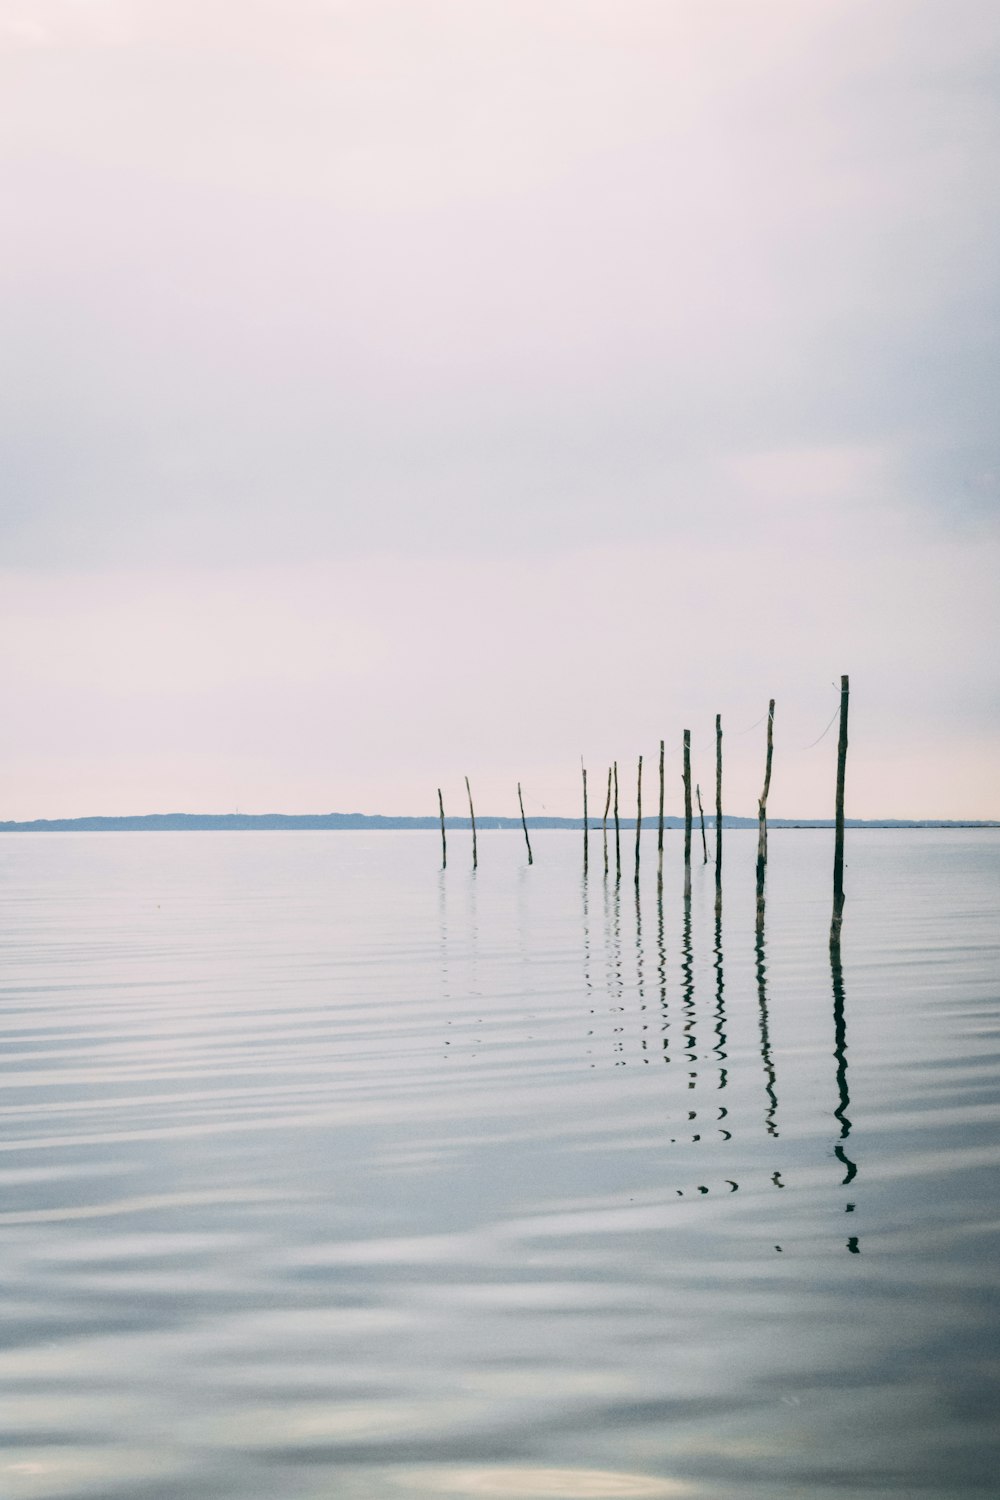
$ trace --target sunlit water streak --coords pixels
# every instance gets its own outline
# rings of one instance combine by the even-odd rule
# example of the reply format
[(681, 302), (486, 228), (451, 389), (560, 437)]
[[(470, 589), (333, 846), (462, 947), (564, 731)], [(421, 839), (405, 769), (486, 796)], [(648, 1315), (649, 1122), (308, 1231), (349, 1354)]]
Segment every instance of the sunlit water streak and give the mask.
[(518, 836), (482, 829), (475, 876), (461, 834), (451, 836), (446, 872), (433, 834), (8, 835), (0, 838), (2, 1040), (0, 1494), (16, 1500), (170, 1500), (425, 1496), (963, 1497), (996, 1494), (997, 1229), (1000, 837), (983, 832), (851, 833), (842, 962), (829, 958), (831, 835), (772, 832), (764, 933), (755, 932), (754, 833), (728, 836), (722, 909), (716, 910), (713, 868), (696, 861), (685, 901), (678, 835), (668, 836), (662, 889), (650, 833), (640, 888), (603, 874), (599, 833), (585, 881), (578, 834), (537, 833), (531, 870)]

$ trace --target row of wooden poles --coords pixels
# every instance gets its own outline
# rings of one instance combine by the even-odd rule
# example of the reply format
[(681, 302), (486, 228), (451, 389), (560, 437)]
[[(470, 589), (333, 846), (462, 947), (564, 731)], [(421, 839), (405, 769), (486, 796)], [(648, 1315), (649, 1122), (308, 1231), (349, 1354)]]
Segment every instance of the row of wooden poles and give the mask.
[[(848, 733), (849, 677), (841, 676), (835, 820), (835, 843), (833, 885), (833, 909), (830, 933), (831, 947), (839, 945), (845, 899), (843, 883), (844, 855), (844, 803)], [(767, 804), (772, 772), (775, 699), (768, 704), (764, 783), (758, 803), (758, 843), (756, 861), (756, 917), (758, 930), (763, 930), (765, 907), (765, 882), (767, 859)], [(604, 876), (609, 874), (608, 818), (613, 817), (616, 880), (622, 877), (618, 768), (616, 760), (608, 770), (605, 808), (602, 819)], [(691, 854), (693, 819), (691, 772), (691, 733), (687, 728), (683, 731), (684, 837), (684, 882), (685, 900), (691, 895)], [(716, 907), (721, 907), (722, 871), (722, 746), (723, 736), (721, 715), (715, 715), (716, 766), (715, 851)], [(659, 741), (659, 797), (657, 835), (658, 879), (663, 882), (665, 742)], [(640, 879), (643, 756), (638, 757), (634, 873), (636, 887)], [(587, 769), (582, 767), (583, 816), (583, 871), (588, 874), (590, 830)], [(473, 869), (478, 867), (477, 827), (470, 784), (465, 776), (471, 825)], [(708, 848), (700, 785), (695, 785), (704, 862), (708, 864)], [(529, 865), (534, 863), (520, 783), (516, 785)], [(447, 846), (443, 797), (440, 787), (438, 792), (443, 868), (447, 867)]]

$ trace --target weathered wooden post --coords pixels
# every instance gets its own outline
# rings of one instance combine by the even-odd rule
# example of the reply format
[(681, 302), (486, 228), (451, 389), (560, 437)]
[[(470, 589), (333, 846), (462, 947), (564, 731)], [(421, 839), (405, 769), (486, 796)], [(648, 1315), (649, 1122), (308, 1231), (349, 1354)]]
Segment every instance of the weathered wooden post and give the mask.
[(588, 808), (587, 773), (586, 767), (582, 765), (583, 803), (583, 869), (585, 876), (588, 872), (589, 854), (589, 831)]
[(616, 760), (613, 764), (614, 810), (616, 865), (616, 879), (620, 880), (621, 872), (620, 834), (619, 813), (618, 782), (617, 763)]
[(685, 896), (690, 897), (690, 873), (692, 818), (691, 778), (690, 757), (690, 731), (686, 729), (683, 732), (683, 778), (685, 802), (684, 863), (685, 871)]
[(643, 759), (640, 754), (638, 761), (637, 786), (637, 806), (635, 852), (635, 872), (634, 879), (636, 887), (639, 887), (640, 873), (640, 847), (642, 820), (642, 769)]
[(759, 800), (759, 814), (758, 845), (756, 871), (757, 891), (757, 931), (763, 930), (765, 905), (764, 896), (765, 874), (767, 858), (767, 834), (766, 811), (772, 767), (773, 741), (773, 725), (775, 700), (769, 700), (767, 721), (767, 743), (765, 776), (762, 794)]
[(477, 835), (474, 811), (470, 785), (468, 776), (465, 776), (465, 781), (468, 796), (472, 834), (473, 869), (477, 869)]
[(716, 858), (715, 869), (717, 906), (721, 904), (722, 842), (722, 738), (721, 715), (716, 714)]
[(833, 915), (831, 925), (830, 939), (831, 949), (839, 946), (845, 898), (843, 884), (844, 850), (844, 803), (846, 763), (848, 738), (849, 677), (842, 674), (836, 794)]
[(663, 872), (664, 809), (664, 741), (661, 739), (659, 751), (659, 799), (658, 822), (658, 880), (662, 884)]
[(700, 821), (700, 828), (703, 845), (703, 863), (707, 865), (708, 859), (704, 814), (700, 792), (700, 784), (696, 784), (696, 795)]
[(609, 872), (608, 851), (607, 824), (611, 802), (612, 788), (612, 767), (608, 768), (606, 803), (602, 822), (603, 840), (604, 872), (605, 878)]
[(533, 865), (533, 858), (523, 806), (523, 800), (521, 790), (521, 784), (518, 782), (517, 786), (522, 827), (526, 841), (529, 865)]
[(442, 793), (439, 787), (438, 792), (442, 849), (442, 869), (445, 869), (447, 864), (447, 848), (446, 843), (445, 820)]

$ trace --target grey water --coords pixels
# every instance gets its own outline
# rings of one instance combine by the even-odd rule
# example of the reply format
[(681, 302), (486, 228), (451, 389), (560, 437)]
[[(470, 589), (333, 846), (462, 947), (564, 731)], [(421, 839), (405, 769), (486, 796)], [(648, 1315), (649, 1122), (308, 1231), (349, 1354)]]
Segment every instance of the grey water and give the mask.
[(1000, 1161), (1000, 834), (983, 830), (849, 833), (842, 963), (828, 949), (832, 844), (829, 831), (771, 833), (765, 934), (754, 933), (754, 834), (727, 833), (722, 912), (696, 844), (691, 903), (684, 904), (680, 836), (668, 834), (661, 894), (653, 835), (644, 836), (641, 889), (632, 882), (632, 835), (623, 840), (623, 880), (605, 879), (599, 832), (583, 880), (579, 833), (535, 833), (533, 868), (517, 834), (481, 830), (475, 875), (467, 835), (450, 834), (447, 872), (431, 833), (44, 834), (0, 837), (0, 1115), (0, 1494), (13, 1500), (359, 1500), (422, 1497), (966, 1497), (998, 1494), (998, 1165)]

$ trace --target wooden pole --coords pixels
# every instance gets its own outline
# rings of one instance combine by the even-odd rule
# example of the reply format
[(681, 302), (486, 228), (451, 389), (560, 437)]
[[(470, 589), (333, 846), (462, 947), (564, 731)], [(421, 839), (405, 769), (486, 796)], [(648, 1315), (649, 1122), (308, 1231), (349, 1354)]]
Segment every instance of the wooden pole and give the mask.
[(663, 866), (664, 812), (664, 741), (661, 739), (659, 753), (659, 799), (658, 822), (658, 879), (662, 884)]
[(608, 857), (607, 823), (611, 803), (612, 787), (612, 770), (610, 766), (608, 770), (606, 803), (602, 821), (604, 865), (604, 875), (607, 876), (609, 868)]
[(642, 757), (640, 754), (638, 762), (637, 787), (637, 806), (635, 852), (635, 884), (638, 888), (640, 877), (640, 847), (642, 820)]
[(846, 762), (848, 743), (849, 677), (842, 674), (838, 754), (835, 822), (834, 892), (830, 938), (831, 949), (839, 947), (845, 897), (843, 885), (844, 851), (844, 803)]
[(769, 700), (767, 721), (767, 743), (765, 776), (762, 794), (759, 800), (759, 820), (756, 874), (757, 882), (757, 929), (762, 930), (764, 918), (764, 888), (767, 857), (767, 832), (766, 811), (772, 767), (773, 741), (773, 725), (775, 700)]
[(721, 897), (722, 843), (722, 738), (721, 715), (716, 714), (716, 721), (716, 876), (717, 902)]
[(703, 846), (703, 863), (707, 865), (708, 859), (704, 814), (700, 792), (700, 784), (696, 784), (696, 794), (700, 820), (700, 827)]
[(589, 853), (589, 832), (588, 809), (587, 769), (582, 765), (583, 803), (583, 865), (584, 875), (588, 873)]
[(469, 802), (472, 836), (473, 870), (477, 869), (477, 832), (471, 790), (468, 777), (466, 775), (465, 780)]
[(613, 787), (616, 863), (616, 878), (620, 881), (621, 871), (620, 833), (619, 816), (618, 783), (617, 763), (616, 760), (613, 764)]
[(517, 784), (519, 802), (522, 825), (526, 841), (529, 865), (533, 865), (533, 858), (523, 806), (523, 800), (521, 790), (521, 783)]
[(444, 809), (441, 789), (439, 787), (438, 791), (440, 822), (442, 849), (442, 869), (445, 869), (447, 865), (447, 853)]
[(683, 778), (685, 801), (685, 834), (684, 843), (685, 889), (686, 894), (690, 895), (690, 873), (692, 817), (691, 779), (690, 756), (690, 731), (686, 729), (683, 732)]

